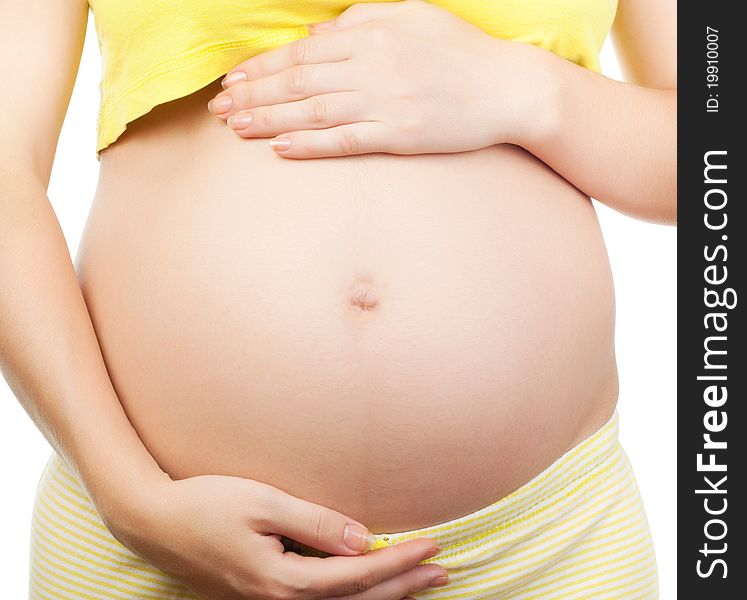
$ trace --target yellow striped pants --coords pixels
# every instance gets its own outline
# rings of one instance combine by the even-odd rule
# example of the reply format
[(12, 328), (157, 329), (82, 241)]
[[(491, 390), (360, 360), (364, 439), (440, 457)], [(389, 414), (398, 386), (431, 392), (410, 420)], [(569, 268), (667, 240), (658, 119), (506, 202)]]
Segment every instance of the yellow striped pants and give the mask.
[[(428, 589), (412, 595), (419, 599), (606, 600), (655, 599), (659, 598), (656, 559), (646, 517), (630, 462), (618, 439), (618, 415), (615, 411), (608, 422), (591, 436), (558, 458), (551, 466), (511, 494), (475, 512), (441, 524), (405, 532), (376, 534), (374, 549), (422, 535), (439, 541), (440, 555), (422, 562), (436, 562), (448, 570), (450, 579), (448, 586)], [(197, 598), (179, 583), (118, 543), (106, 529), (87, 495), (60, 458), (53, 453), (39, 482), (31, 527), (30, 600), (169, 600)]]

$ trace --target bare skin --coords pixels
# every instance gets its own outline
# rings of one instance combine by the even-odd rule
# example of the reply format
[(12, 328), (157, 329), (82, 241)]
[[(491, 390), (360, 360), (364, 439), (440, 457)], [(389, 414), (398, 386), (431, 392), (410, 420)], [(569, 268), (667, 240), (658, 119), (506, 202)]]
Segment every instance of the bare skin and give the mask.
[[(516, 488), (606, 421), (615, 405), (618, 388), (613, 346), (614, 295), (604, 246), (588, 193), (638, 218), (672, 222), (673, 169), (650, 158), (671, 154), (670, 108), (675, 97), (671, 31), (644, 35), (653, 10), (660, 26), (672, 11), (637, 0), (621, 1), (614, 36), (628, 78), (639, 85), (619, 85), (564, 61), (538, 60), (551, 82), (552, 119), (523, 137), (466, 152), (386, 155), (361, 146), (361, 155), (322, 159), (311, 154), (298, 162), (276, 155), (263, 139), (241, 138), (204, 107), (221, 90), (217, 81), (190, 96), (161, 106), (137, 121), (103, 154), (99, 188), (74, 266), (44, 193), (83, 38), (86, 2), (3, 4), (3, 43), (27, 49), (17, 61), (3, 63), (3, 76), (37, 92), (20, 103), (8, 95), (2, 108), (2, 244), (0, 325), (3, 373), (33, 420), (80, 477), (115, 536), (205, 597), (394, 600), (419, 591), (444, 572), (437, 564), (414, 566), (435, 551), (431, 541), (415, 540), (360, 556), (344, 543), (345, 524), (355, 520), (373, 530), (394, 531), (427, 525), (473, 511)], [(281, 552), (280, 533), (339, 556), (321, 560)], [(653, 132), (645, 146), (620, 115), (633, 115), (641, 130)], [(44, 37), (44, 48), (26, 42)]]
[(339, 510), (377, 531), (398, 531), (429, 525), (476, 510), (510, 492), (604, 422), (614, 407), (617, 389), (613, 344), (613, 292), (608, 262), (596, 216), (589, 199), (537, 159), (516, 146), (504, 145), (467, 153), (398, 157), (380, 154), (305, 161), (283, 160), (262, 141), (238, 138), (204, 109), (216, 85), (151, 111), (102, 154), (99, 186), (77, 259), (77, 272), (117, 394), (147, 449), (173, 478), (204, 474), (229, 474), (267, 482), (299, 497)]

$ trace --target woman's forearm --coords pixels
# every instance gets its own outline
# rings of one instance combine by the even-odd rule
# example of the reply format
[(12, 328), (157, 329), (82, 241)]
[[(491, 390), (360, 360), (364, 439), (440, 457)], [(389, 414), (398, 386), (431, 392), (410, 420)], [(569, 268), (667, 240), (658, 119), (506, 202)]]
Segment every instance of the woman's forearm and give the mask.
[[(525, 104), (527, 109), (516, 137), (512, 142), (525, 148), (586, 194), (611, 207), (633, 217), (655, 222), (672, 224), (676, 222), (676, 90), (652, 89), (614, 80), (580, 66), (545, 50), (526, 44), (522, 44), (530, 73), (520, 87), (527, 96)], [(514, 90), (493, 90), (495, 94), (517, 93)]]
[(139, 491), (149, 482), (166, 477), (142, 443), (126, 416), (110, 381), (62, 231), (40, 180), (21, 168), (3, 168), (0, 172), (0, 369), (15, 395), (50, 444), (79, 476), (94, 500), (106, 504), (109, 511), (126, 516), (137, 503)]

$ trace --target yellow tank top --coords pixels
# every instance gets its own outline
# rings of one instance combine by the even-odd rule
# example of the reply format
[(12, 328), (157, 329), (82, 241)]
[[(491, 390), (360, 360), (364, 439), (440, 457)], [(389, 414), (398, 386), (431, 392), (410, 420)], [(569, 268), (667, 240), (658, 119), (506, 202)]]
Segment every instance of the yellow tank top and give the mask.
[[(88, 0), (94, 19), (102, 62), (102, 76), (99, 86), (101, 97), (97, 126), (96, 156), (123, 133), (128, 123), (150, 111), (155, 106), (197, 91), (251, 56), (308, 35), (306, 24), (333, 18), (353, 3), (341, 0)], [(613, 22), (618, 0), (432, 0), (433, 4), (441, 6), (496, 37), (530, 43), (544, 48), (589, 69), (599, 72), (598, 54)]]

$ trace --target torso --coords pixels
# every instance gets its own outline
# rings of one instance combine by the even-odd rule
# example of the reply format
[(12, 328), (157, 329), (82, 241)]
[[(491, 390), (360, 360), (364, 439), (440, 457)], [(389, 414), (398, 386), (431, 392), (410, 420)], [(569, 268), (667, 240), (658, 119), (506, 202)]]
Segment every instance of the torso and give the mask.
[(176, 479), (211, 472), (262, 480), (295, 495), (338, 510), (378, 531), (399, 531), (433, 524), (477, 510), (517, 488), (605, 422), (617, 401), (617, 377), (614, 353), (614, 294), (606, 250), (591, 200), (543, 163), (517, 146), (502, 145), (460, 154), (401, 156), (380, 154), (296, 161), (274, 155), (264, 139), (243, 140), (207, 111), (206, 103), (221, 87), (215, 82), (197, 93), (161, 106), (135, 122), (102, 156), (99, 185), (76, 260), (76, 267), (113, 384), (131, 421), (160, 466)]

